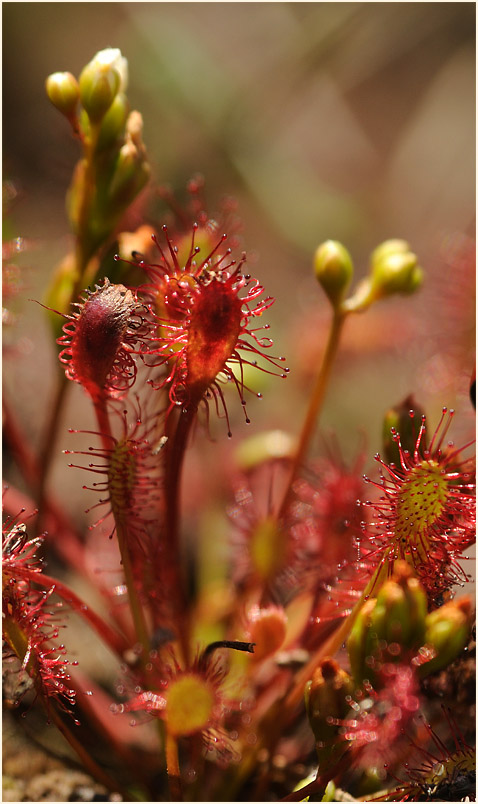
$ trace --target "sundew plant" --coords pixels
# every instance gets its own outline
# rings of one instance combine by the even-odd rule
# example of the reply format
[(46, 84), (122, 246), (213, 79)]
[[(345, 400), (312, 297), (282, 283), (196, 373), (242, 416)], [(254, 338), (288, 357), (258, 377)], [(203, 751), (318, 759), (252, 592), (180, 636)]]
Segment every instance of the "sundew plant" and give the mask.
[[(58, 382), (40, 445), (32, 447), (8, 383), (4, 395), (4, 440), (9, 453), (3, 491), (3, 618), (5, 706), (37, 730), (58, 730), (71, 749), (69, 762), (92, 779), (100, 801), (398, 801), (475, 800), (473, 598), (462, 589), (474, 573), (469, 554), (475, 540), (475, 466), (472, 440), (454, 441), (456, 422), (473, 414), (473, 365), (469, 365), (470, 398), (454, 411), (444, 398), (439, 416), (424, 411), (414, 389), (383, 412), (383, 446), (374, 459), (364, 438), (351, 461), (341, 453), (341, 430), (329, 437), (321, 430), (324, 399), (334, 399), (335, 367), (350, 321), (399, 299), (404, 311), (427, 281), (427, 259), (399, 236), (378, 243), (360, 275), (345, 244), (329, 238), (309, 254), (319, 304), (328, 312), (323, 350), (299, 388), (306, 401), (290, 418), (290, 429), (254, 429), (254, 410), (280, 404), (286, 386), (296, 383), (286, 355), (276, 348), (271, 313), (276, 302), (261, 279), (261, 267), (242, 250), (238, 210), (232, 201), (206, 200), (208, 184), (197, 174), (183, 187), (161, 189), (150, 163), (142, 116), (128, 101), (128, 72), (135, 69), (116, 47), (104, 47), (77, 75), (60, 71), (46, 77), (46, 95), (77, 144), (79, 156), (66, 193), (71, 249), (52, 273), (43, 297), (33, 299), (15, 264), (15, 235), (4, 243), (4, 323), (9, 332), (5, 360), (17, 360), (12, 296), (41, 307), (50, 329)], [(77, 496), (57, 495), (47, 478), (59, 454)], [(89, 643), (99, 643), (110, 671), (98, 677), (81, 657)], [(64, 419), (65, 403), (74, 388), (93, 425)], [(164, 219), (152, 222), (146, 203), (156, 191), (171, 207)], [(299, 335), (290, 352), (307, 348)]]

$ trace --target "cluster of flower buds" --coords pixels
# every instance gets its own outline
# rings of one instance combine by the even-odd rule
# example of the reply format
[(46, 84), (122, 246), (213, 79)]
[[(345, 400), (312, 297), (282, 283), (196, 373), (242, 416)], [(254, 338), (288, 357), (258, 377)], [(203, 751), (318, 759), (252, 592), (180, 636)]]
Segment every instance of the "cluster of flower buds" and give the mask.
[(345, 295), (353, 278), (354, 270), (351, 256), (345, 247), (339, 242), (330, 240), (323, 243), (316, 250), (314, 261), (315, 275), (335, 310), (344, 313), (363, 311), (378, 300), (395, 294), (411, 294), (421, 286), (423, 278), (423, 270), (418, 264), (417, 256), (411, 252), (408, 244), (405, 240), (392, 239), (382, 243), (372, 252), (368, 276), (360, 282), (354, 294), (346, 300)]
[[(69, 72), (58, 72), (49, 76), (46, 82), (47, 95), (56, 108), (66, 117), (83, 146), (83, 154), (75, 169), (67, 200), (69, 219), (78, 242), (82, 263), (71, 268), (72, 286), (84, 272), (95, 251), (111, 237), (122, 216), (150, 178), (150, 168), (142, 138), (143, 119), (138, 111), (130, 111), (126, 94), (128, 75), (127, 61), (118, 49), (109, 48), (99, 52), (84, 68), (78, 80)], [(57, 294), (54, 290), (49, 300), (52, 307), (59, 309)], [(57, 277), (57, 286), (65, 283), (64, 269), (61, 277)]]
[(354, 677), (359, 684), (366, 678), (372, 680), (375, 676), (375, 670), (382, 661), (390, 662), (404, 659), (404, 653), (416, 653), (425, 641), (425, 620), (427, 609), (427, 597), (420, 583), (413, 575), (413, 571), (405, 561), (395, 563), (393, 576), (384, 583), (375, 598), (369, 598), (362, 607), (349, 637), (347, 644), (350, 662)]
[(424, 589), (413, 573), (412, 568), (404, 561), (399, 561), (395, 563), (393, 576), (383, 584), (375, 598), (369, 598), (362, 607), (347, 642), (350, 663), (355, 681), (361, 684), (365, 678), (374, 682), (383, 665), (387, 663), (410, 661), (418, 670), (418, 674), (423, 677), (445, 667), (457, 657), (468, 641), (472, 622), (472, 604), (468, 596), (450, 602), (427, 614), (427, 597)]

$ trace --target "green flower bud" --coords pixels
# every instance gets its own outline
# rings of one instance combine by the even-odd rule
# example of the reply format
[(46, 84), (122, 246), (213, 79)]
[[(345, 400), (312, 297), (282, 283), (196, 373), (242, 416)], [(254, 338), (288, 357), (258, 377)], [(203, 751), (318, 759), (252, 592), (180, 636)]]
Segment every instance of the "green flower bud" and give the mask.
[[(396, 645), (408, 651), (414, 651), (423, 645), (425, 636), (425, 619), (427, 611), (427, 596), (419, 581), (414, 576), (411, 568), (405, 561), (396, 561), (392, 578), (384, 583), (377, 596), (376, 603), (371, 616), (371, 628), (376, 634), (378, 640), (386, 642), (389, 647)], [(393, 658), (394, 653), (398, 657), (404, 650), (390, 652), (386, 659)]]
[(323, 289), (334, 307), (338, 305), (343, 298), (349, 286), (353, 276), (353, 265), (351, 257), (348, 251), (340, 242), (329, 240), (319, 246), (315, 252), (314, 263), (314, 268), (315, 274)]
[(123, 93), (118, 93), (114, 99), (113, 102), (101, 121), (101, 126), (96, 147), (98, 151), (109, 148), (124, 136), (126, 122), (129, 112), (129, 104), (127, 98)]
[(79, 83), (81, 102), (91, 121), (97, 123), (102, 119), (112, 104), (118, 92), (126, 88), (127, 76), (127, 63), (118, 49), (109, 48), (99, 52), (83, 70), (80, 76)]
[(146, 183), (149, 178), (150, 170), (148, 163), (144, 161), (143, 154), (139, 153), (135, 145), (131, 142), (126, 142), (120, 150), (114, 172), (109, 189), (109, 194), (110, 202), (116, 206), (120, 205), (125, 206), (133, 199)]
[(416, 255), (409, 251), (408, 244), (402, 240), (386, 241), (376, 248), (371, 257), (371, 277), (373, 292), (376, 299), (397, 293), (410, 294), (421, 286), (423, 279), (423, 270), (418, 264)]
[(75, 113), (78, 104), (80, 93), (78, 83), (73, 75), (68, 72), (57, 72), (47, 77), (45, 86), (48, 98), (57, 109), (68, 118), (71, 118)]
[[(392, 427), (400, 436), (400, 441), (404, 450), (414, 451), (416, 443), (418, 431), (421, 425), (421, 420), (424, 413), (423, 409), (415, 403), (412, 395), (408, 395), (400, 404), (389, 409), (385, 415), (383, 423), (383, 429), (382, 433), (384, 454), (387, 463), (393, 463), (398, 467), (400, 464), (400, 455), (397, 441), (393, 438), (391, 433)], [(409, 414), (413, 410), (413, 415)]]
[(315, 737), (319, 763), (319, 767), (330, 760), (332, 756), (336, 759), (339, 754), (346, 748), (346, 743), (338, 742), (337, 737), (343, 720), (349, 711), (349, 701), (354, 689), (353, 681), (349, 674), (339, 666), (333, 658), (324, 658), (315, 671), (312, 678), (307, 684), (305, 690), (305, 704), (309, 722)]
[(370, 678), (371, 673), (370, 662), (367, 664), (367, 658), (372, 656), (377, 650), (377, 641), (374, 634), (372, 638), (371, 627), (371, 616), (376, 604), (376, 598), (369, 598), (362, 606), (358, 614), (347, 641), (347, 648), (353, 677), (358, 685), (366, 678)]
[(473, 621), (473, 609), (470, 595), (457, 600), (453, 600), (428, 614), (425, 621), (426, 628), (424, 641), (426, 648), (431, 649), (434, 657), (419, 666), (419, 676), (423, 677), (442, 669), (455, 660), (468, 642)]
[(373, 265), (388, 257), (392, 254), (405, 254), (409, 252), (409, 246), (408, 242), (402, 239), (391, 239), (381, 243), (380, 245), (375, 248), (371, 255), (371, 265)]
[(142, 139), (142, 133), (143, 123), (141, 113), (134, 111), (129, 114), (126, 122), (125, 133), (126, 141), (119, 151), (118, 157), (109, 189), (109, 197), (113, 204), (125, 205), (133, 199), (146, 183), (150, 174), (150, 168), (147, 161), (146, 152)]
[(413, 575), (412, 568), (404, 561), (395, 562), (393, 577), (384, 582), (375, 599), (370, 599), (363, 605), (349, 636), (347, 644), (352, 672), (355, 680), (360, 683), (366, 678), (373, 681), (375, 672), (383, 661), (390, 662), (402, 659), (404, 652), (415, 653), (425, 642), (425, 619), (427, 611), (427, 599), (425, 591), (419, 582)]

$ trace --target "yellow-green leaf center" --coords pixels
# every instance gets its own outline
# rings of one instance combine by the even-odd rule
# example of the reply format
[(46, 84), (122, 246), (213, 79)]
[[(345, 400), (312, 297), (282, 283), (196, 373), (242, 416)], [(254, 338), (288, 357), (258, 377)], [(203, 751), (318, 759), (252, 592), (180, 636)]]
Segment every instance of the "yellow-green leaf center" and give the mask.
[(200, 731), (206, 727), (211, 716), (215, 701), (214, 693), (209, 683), (204, 679), (192, 674), (186, 674), (173, 681), (166, 692), (166, 706), (167, 726), (170, 733), (176, 736), (188, 735)]

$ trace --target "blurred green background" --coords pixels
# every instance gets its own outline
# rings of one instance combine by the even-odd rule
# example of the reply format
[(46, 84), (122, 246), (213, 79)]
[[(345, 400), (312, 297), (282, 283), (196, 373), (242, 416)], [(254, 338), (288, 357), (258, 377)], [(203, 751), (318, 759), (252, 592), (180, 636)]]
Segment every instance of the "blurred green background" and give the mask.
[[(49, 73), (65, 69), (77, 75), (99, 49), (118, 46), (129, 61), (129, 99), (144, 117), (144, 137), (153, 170), (152, 189), (145, 212), (147, 222), (158, 224), (162, 212), (153, 186), (167, 181), (180, 195), (189, 177), (199, 171), (205, 176), (208, 207), (213, 213), (224, 193), (237, 198), (251, 270), (277, 299), (268, 317), (272, 320), (276, 354), (285, 353), (292, 370), (288, 381), (270, 380), (262, 403), (250, 402), (249, 411), (255, 426), (282, 426), (296, 432), (325, 337), (329, 311), (310, 270), (315, 247), (326, 238), (341, 239), (354, 255), (358, 277), (366, 271), (368, 255), (378, 243), (392, 236), (408, 240), (427, 272), (427, 283), (416, 297), (389, 300), (350, 322), (327, 402), (323, 425), (338, 430), (340, 441), (348, 441), (361, 428), (368, 431), (371, 454), (378, 448), (383, 409), (412, 392), (435, 415), (443, 403), (460, 409), (467, 429), (473, 427), (468, 388), (474, 360), (474, 296), (475, 156), (475, 3), (127, 3), (3, 3), (3, 139), (4, 177), (13, 181), (18, 194), (9, 215), (9, 232), (26, 238), (27, 250), (17, 258), (24, 265), (29, 297), (41, 299), (48, 275), (70, 247), (63, 199), (79, 152), (66, 123), (46, 99), (43, 82)], [(50, 398), (56, 353), (41, 308), (23, 299), (16, 335), (23, 360), (6, 362), (7, 383), (25, 407), (26, 424), (34, 440)], [(230, 410), (243, 436), (240, 406), (231, 401)], [(64, 426), (81, 425), (69, 415)]]

